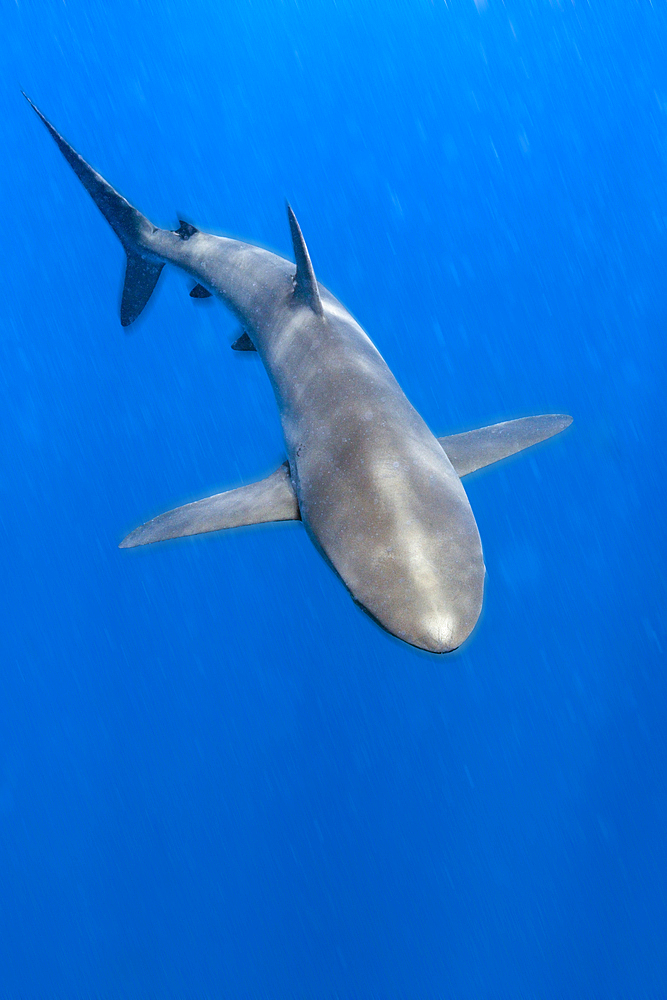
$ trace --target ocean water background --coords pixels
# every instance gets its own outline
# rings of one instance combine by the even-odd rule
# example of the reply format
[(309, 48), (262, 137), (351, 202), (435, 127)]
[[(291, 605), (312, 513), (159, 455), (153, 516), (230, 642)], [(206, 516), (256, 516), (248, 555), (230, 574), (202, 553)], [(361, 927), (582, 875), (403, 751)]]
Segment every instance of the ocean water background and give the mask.
[[(0, 735), (0, 997), (648, 997), (667, 991), (665, 888), (665, 483), (664, 406), (667, 309), (667, 10), (664, 0), (587, 2), (432, 0), (129, 2), (15, 0), (3, 10), (3, 278), (0, 332), (2, 577)], [(283, 199), (295, 205), (319, 277), (359, 319), (432, 429), (440, 435), (536, 412), (571, 412), (576, 422), (562, 437), (465, 481), (483, 538), (488, 575), (484, 615), (470, 641), (451, 657), (431, 657), (394, 641), (358, 611), (297, 524), (248, 529), (131, 552), (116, 548), (124, 533), (163, 509), (270, 473), (284, 457), (275, 403), (259, 359), (230, 352), (237, 325), (218, 303), (192, 302), (185, 276), (166, 270), (147, 312), (126, 337), (117, 320), (123, 250), (19, 92), (22, 86), (76, 148), (156, 224), (176, 228), (178, 217), (291, 254)]]

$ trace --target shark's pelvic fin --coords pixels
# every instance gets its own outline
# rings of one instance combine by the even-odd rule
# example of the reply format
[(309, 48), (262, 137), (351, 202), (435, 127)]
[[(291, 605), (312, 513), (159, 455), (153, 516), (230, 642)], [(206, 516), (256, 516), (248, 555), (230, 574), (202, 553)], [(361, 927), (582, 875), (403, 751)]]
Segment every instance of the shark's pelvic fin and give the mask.
[(128, 258), (121, 307), (121, 324), (126, 327), (135, 320), (146, 304), (153, 290), (163, 266), (151, 259), (150, 254), (144, 255), (140, 249), (143, 237), (155, 231), (155, 227), (82, 158), (56, 130), (24, 92), (26, 99), (50, 133), (63, 155), (123, 244)]
[(291, 206), (287, 204), (288, 216), (296, 265), (296, 273), (294, 281), (294, 299), (310, 307), (317, 316), (323, 316), (323, 309), (318, 287), (310, 257), (299, 225)]
[(264, 480), (194, 502), (164, 513), (134, 530), (120, 544), (120, 548), (134, 547), (164, 540), (188, 536), (230, 528), (275, 521), (300, 520), (298, 503), (289, 472), (289, 466), (286, 461), (277, 471)]
[(240, 351), (257, 351), (251, 339), (245, 330), (240, 337), (231, 345), (233, 350)]
[(447, 454), (457, 474), (461, 477), (513, 455), (562, 431), (572, 423), (572, 417), (568, 415), (542, 415), (522, 418), (492, 425), (479, 429), (439, 438), (439, 442)]
[(191, 290), (189, 294), (191, 298), (201, 299), (205, 299), (211, 297), (212, 293), (205, 288), (205, 287), (198, 283)]

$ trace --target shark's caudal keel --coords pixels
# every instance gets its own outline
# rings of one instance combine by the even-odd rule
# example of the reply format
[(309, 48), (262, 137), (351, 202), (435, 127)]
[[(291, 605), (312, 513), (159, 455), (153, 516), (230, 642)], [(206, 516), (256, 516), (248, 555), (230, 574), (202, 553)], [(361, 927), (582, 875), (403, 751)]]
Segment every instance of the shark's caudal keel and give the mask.
[(316, 546), (344, 582), (355, 601), (388, 632), (421, 649), (439, 653), (455, 650), (473, 630), (482, 606), (484, 571), (481, 542), (460, 478), (543, 440), (567, 427), (572, 418), (562, 415), (527, 417), (437, 440), (405, 397), (378, 351), (347, 310), (317, 281), (296, 217), (287, 206), (296, 265), (257, 246), (207, 234), (182, 221), (175, 233), (153, 226), (81, 158), (32, 104), (64, 156), (122, 242), (128, 256), (121, 308), (121, 325), (129, 327), (146, 305), (165, 263), (176, 264), (195, 279), (192, 298), (217, 294), (240, 319), (245, 330), (232, 347), (258, 351), (275, 389), (289, 460), (267, 479), (168, 511), (136, 529), (121, 542), (122, 548), (267, 521), (302, 520)]

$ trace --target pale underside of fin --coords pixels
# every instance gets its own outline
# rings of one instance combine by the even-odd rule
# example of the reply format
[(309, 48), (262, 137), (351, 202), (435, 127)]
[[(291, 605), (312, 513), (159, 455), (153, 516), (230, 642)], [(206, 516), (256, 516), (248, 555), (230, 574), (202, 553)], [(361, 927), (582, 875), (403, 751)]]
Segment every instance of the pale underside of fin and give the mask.
[(323, 308), (312, 264), (303, 235), (295, 215), (289, 203), (287, 208), (296, 266), (296, 274), (294, 280), (294, 299), (310, 307), (316, 315), (323, 316)]
[(231, 346), (233, 350), (240, 351), (257, 351), (251, 339), (245, 330), (241, 335)]
[(461, 477), (497, 462), (549, 438), (567, 428), (572, 422), (572, 417), (568, 415), (540, 415), (503, 422), (467, 432), (439, 438), (439, 442), (447, 454), (457, 474)]
[(279, 469), (266, 479), (185, 505), (162, 514), (134, 530), (121, 543), (119, 547), (124, 548), (134, 547), (160, 541), (226, 529), (275, 521), (300, 520), (298, 503), (290, 476), (288, 463), (286, 461)]

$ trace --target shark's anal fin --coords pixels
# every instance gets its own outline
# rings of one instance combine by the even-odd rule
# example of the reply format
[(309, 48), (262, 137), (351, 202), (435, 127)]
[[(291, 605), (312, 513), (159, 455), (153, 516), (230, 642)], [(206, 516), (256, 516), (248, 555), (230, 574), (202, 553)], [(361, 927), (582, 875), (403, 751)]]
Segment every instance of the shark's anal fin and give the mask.
[(120, 314), (122, 327), (127, 327), (138, 317), (147, 303), (154, 289), (164, 265), (146, 259), (128, 250)]
[(532, 417), (521, 418), (450, 436), (439, 438), (439, 442), (447, 454), (457, 474), (461, 477), (513, 455), (562, 431), (572, 423), (572, 417), (568, 415), (541, 415)]
[(251, 339), (245, 330), (241, 335), (231, 346), (233, 350), (240, 351), (257, 351)]
[(189, 296), (196, 299), (206, 299), (211, 297), (212, 293), (205, 288), (205, 287), (198, 283), (190, 290)]
[(264, 480), (194, 502), (164, 513), (134, 530), (120, 544), (120, 548), (134, 547), (160, 541), (237, 527), (275, 521), (300, 520), (298, 503), (290, 476), (288, 463), (284, 462), (277, 471)]
[(288, 203), (287, 208), (296, 266), (296, 274), (294, 280), (294, 299), (310, 307), (317, 316), (323, 316), (323, 308), (315, 275), (308, 251), (299, 224), (291, 207)]

